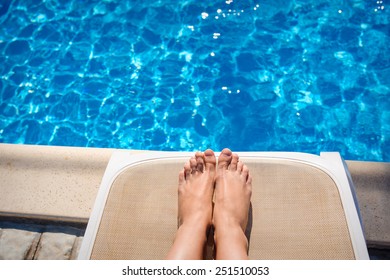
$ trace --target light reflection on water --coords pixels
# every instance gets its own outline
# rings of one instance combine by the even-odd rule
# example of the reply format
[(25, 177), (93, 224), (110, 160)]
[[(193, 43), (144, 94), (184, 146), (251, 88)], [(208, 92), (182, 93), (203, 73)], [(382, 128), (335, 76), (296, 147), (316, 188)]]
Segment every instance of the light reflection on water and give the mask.
[(67, 1), (3, 1), (0, 7), (0, 93), (0, 142), (52, 145), (86, 146), (165, 150), (202, 150), (210, 147), (217, 150), (227, 147), (237, 150), (255, 150), (298, 151), (314, 153), (337, 150), (347, 159), (390, 161), (390, 95), (389, 11), (384, 1), (313, 1), (270, 1), (216, 1), (212, 3), (197, 1)]

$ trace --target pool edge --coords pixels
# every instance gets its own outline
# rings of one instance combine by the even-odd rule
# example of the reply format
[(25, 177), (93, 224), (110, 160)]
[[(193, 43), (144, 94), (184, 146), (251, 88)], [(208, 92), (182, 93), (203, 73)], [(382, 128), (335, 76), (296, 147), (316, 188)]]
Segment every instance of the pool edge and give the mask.
[[(7, 144), (0, 144), (0, 206), (0, 218), (43, 220), (58, 222), (68, 222), (87, 223), (91, 213), (103, 175), (112, 153), (116, 149), (46, 146)], [(363, 221), (367, 243), (372, 246), (379, 247), (383, 246), (390, 247), (390, 210), (387, 206), (390, 199), (390, 163), (353, 161), (346, 161), (355, 186)], [(132, 153), (144, 153), (149, 151), (128, 150)]]

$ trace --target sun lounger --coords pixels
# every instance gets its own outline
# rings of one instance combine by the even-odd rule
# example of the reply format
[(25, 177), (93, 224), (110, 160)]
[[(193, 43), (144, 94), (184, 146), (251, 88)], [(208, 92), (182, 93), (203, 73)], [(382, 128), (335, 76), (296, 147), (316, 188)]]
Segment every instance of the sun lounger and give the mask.
[[(249, 258), (256, 259), (369, 259), (353, 185), (346, 166), (338, 153), (323, 153), (319, 156), (299, 153), (263, 152), (238, 152), (241, 160), (247, 164), (253, 178), (252, 204), (247, 232), (249, 239)], [(147, 152), (135, 155), (125, 150), (119, 150), (114, 152), (104, 175), (80, 251), (79, 259), (164, 259), (172, 243), (177, 227), (177, 195), (178, 173), (193, 153), (183, 152)], [(212, 242), (209, 242), (207, 258), (211, 258)]]

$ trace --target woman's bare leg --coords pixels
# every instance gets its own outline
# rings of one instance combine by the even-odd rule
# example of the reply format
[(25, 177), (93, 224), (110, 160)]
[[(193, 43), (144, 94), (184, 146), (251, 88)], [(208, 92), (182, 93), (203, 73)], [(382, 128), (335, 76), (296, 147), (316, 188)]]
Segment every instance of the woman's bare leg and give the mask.
[(252, 189), (251, 182), (252, 180), (246, 165), (239, 161), (238, 155), (234, 154), (228, 149), (224, 149), (221, 153), (218, 159), (218, 167), (216, 172), (215, 201), (213, 219), (213, 223), (215, 230), (214, 236), (216, 249), (216, 259), (248, 259), (248, 241), (245, 235), (245, 230), (247, 225), (249, 208)]
[(214, 189), (214, 183), (216, 164), (216, 159), (213, 150), (207, 150), (203, 153), (199, 152), (185, 164), (184, 168), (179, 175), (178, 198), (178, 211), (179, 227), (176, 234), (174, 242), (167, 256), (167, 259), (203, 259), (203, 252), (207, 238), (207, 232), (212, 222), (212, 200)]

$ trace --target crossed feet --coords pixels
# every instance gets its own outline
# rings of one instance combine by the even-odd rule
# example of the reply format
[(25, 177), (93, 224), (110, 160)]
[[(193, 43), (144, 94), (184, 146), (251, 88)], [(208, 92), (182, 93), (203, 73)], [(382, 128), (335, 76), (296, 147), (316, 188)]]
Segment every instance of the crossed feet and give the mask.
[(179, 173), (178, 200), (179, 207), (178, 211), (179, 225), (174, 242), (168, 254), (166, 259), (201, 259), (207, 239), (207, 233), (210, 227), (214, 226), (214, 240), (216, 251), (216, 259), (248, 259), (248, 241), (245, 235), (248, 218), (252, 188), (251, 184), (252, 180), (247, 166), (240, 161), (238, 155), (225, 148), (218, 157), (218, 165), (213, 151), (198, 152), (184, 165), (184, 169)]

